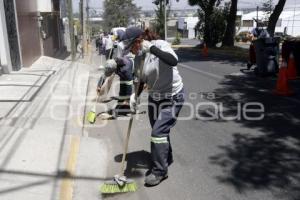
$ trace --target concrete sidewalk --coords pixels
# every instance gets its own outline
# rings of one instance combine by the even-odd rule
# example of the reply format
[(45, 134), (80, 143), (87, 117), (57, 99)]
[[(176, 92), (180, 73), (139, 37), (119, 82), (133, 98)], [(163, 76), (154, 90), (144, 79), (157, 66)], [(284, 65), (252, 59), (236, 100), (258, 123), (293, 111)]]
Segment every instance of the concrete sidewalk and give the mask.
[(105, 144), (99, 140), (83, 137), (83, 128), (87, 89), (89, 76), (88, 65), (77, 62), (73, 62), (46, 57), (42, 57), (31, 67), (0, 77), (0, 176), (0, 200), (28, 199), (33, 200), (51, 200), (58, 199), (62, 200), (81, 199), (100, 199), (99, 187), (105, 176), (106, 165), (104, 166), (106, 158)]

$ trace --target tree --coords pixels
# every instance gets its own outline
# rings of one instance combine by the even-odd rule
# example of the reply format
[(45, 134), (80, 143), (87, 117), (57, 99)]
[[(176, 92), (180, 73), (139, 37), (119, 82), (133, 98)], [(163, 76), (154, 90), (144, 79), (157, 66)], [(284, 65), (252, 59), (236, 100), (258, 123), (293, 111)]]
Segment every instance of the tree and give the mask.
[[(208, 37), (211, 39), (210, 44), (211, 47), (213, 47), (218, 43), (222, 41), (224, 34), (226, 26), (226, 17), (228, 12), (226, 8), (221, 8), (223, 7), (219, 8), (214, 8), (214, 10), (210, 17), (210, 27), (212, 27), (209, 32), (209, 33)], [(199, 21), (196, 27), (200, 34), (204, 36), (205, 32), (205, 28), (206, 26), (204, 21), (205, 17), (205, 14), (203, 10), (199, 9), (198, 12), (199, 17)]]
[[(155, 12), (156, 14), (155, 23), (155, 32), (158, 33), (161, 38), (164, 39), (165, 35), (165, 9), (164, 1), (160, 0), (156, 0), (158, 1), (154, 1), (155, 6), (156, 4), (156, 8)], [(166, 21), (168, 21), (168, 17), (170, 12), (170, 5), (168, 5), (167, 8), (167, 19)]]
[(262, 9), (265, 13), (267, 17), (268, 18), (269, 18), (274, 8), (273, 1), (274, 0), (265, 0), (262, 4)]
[(261, 26), (266, 27), (268, 26), (268, 24), (270, 16), (272, 13), (274, 9), (273, 0), (264, 0), (264, 2), (262, 2), (261, 9), (264, 13), (264, 17), (262, 21)]
[(227, 16), (227, 20), (226, 18), (227, 24), (225, 33), (222, 43), (223, 46), (234, 46), (234, 40), (236, 28), (236, 20), (237, 8), (238, 0), (231, 0), (229, 13)]
[(202, 12), (203, 12), (204, 24), (203, 30), (204, 34), (204, 41), (206, 42), (207, 46), (215, 46), (215, 44), (214, 44), (211, 32), (213, 32), (214, 27), (212, 26), (211, 21), (212, 16), (216, 7), (220, 5), (221, 0), (188, 0), (189, 4), (192, 6), (199, 6)]
[(279, 0), (277, 4), (274, 9), (274, 10), (270, 16), (267, 28), (268, 31), (271, 36), (274, 36), (274, 34), (277, 22), (282, 12), (286, 2), (286, 0)]
[(141, 8), (136, 6), (137, 5), (133, 3), (133, 0), (105, 0), (104, 3), (104, 11), (103, 15), (104, 25), (104, 29), (108, 31), (112, 28), (115, 27), (127, 27), (132, 19), (135, 19), (139, 17)]

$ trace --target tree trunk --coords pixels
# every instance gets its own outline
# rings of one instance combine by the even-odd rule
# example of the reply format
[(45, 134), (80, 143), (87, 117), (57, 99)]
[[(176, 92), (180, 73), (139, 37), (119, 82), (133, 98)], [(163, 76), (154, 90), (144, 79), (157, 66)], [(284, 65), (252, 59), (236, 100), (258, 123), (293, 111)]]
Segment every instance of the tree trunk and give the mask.
[(277, 22), (281, 13), (282, 13), (284, 6), (285, 6), (286, 0), (279, 0), (277, 5), (276, 5), (274, 10), (269, 19), (269, 21), (267, 29), (268, 31), (271, 36), (274, 36), (274, 34)]
[(211, 18), (211, 14), (212, 15), (214, 10), (214, 6), (212, 5), (211, 7), (210, 5), (205, 9), (204, 13), (205, 11), (205, 17), (204, 34), (204, 40), (207, 46), (209, 47), (213, 47), (215, 44), (213, 42), (211, 35), (212, 28), (210, 22)]
[(226, 29), (222, 43), (223, 46), (234, 46), (234, 40), (236, 28), (236, 20), (237, 8), (238, 0), (231, 0), (231, 5), (229, 15), (227, 17), (227, 25)]

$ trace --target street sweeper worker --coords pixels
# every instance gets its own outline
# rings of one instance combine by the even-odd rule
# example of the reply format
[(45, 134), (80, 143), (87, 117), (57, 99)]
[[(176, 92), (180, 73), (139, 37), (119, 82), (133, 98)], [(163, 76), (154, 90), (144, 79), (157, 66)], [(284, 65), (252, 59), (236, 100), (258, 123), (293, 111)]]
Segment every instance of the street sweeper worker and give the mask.
[[(125, 42), (123, 42), (123, 38), (126, 32), (122, 30), (118, 30), (117, 33), (116, 37), (117, 45), (117, 49), (116, 53), (117, 57), (113, 59), (108, 61), (106, 65), (105, 70), (106, 77), (108, 77), (108, 79), (112, 79), (112, 74), (117, 74), (120, 78), (120, 87), (118, 100), (118, 104), (112, 113), (114, 118), (122, 114), (128, 114), (128, 112), (130, 112), (129, 102), (133, 89), (133, 60), (134, 56), (131, 52), (126, 49), (125, 48)], [(97, 91), (99, 92), (101, 89), (101, 85), (99, 81)], [(109, 81), (110, 84), (112, 84), (112, 81)], [(110, 88), (110, 85), (107, 87)]]
[(126, 48), (128, 44), (125, 42), (128, 42), (124, 40), (125, 35), (125, 31), (123, 30), (117, 30), (117, 42), (118, 40), (116, 51), (116, 57), (122, 57), (126, 56), (130, 58), (134, 59), (135, 56), (130, 52), (130, 49)]
[[(158, 184), (168, 176), (168, 167), (173, 161), (172, 150), (169, 133), (172, 127), (176, 124), (177, 118), (184, 102), (184, 88), (182, 79), (177, 68), (178, 58), (176, 54), (167, 41), (162, 40), (155, 34), (148, 30), (143, 31), (138, 28), (127, 28), (125, 39), (130, 45), (131, 52), (136, 55), (135, 66), (135, 74), (141, 82), (137, 94), (139, 96), (144, 88), (144, 84), (146, 84), (149, 93), (148, 102), (148, 108), (149, 120), (152, 128), (151, 135), (151, 148), (152, 168), (146, 173), (145, 184), (149, 186), (153, 186)], [(135, 95), (134, 93), (130, 99), (131, 108), (135, 111), (137, 103)], [(138, 58), (144, 58), (144, 66), (139, 66)], [(139, 76), (138, 70), (141, 70), (141, 76)]]
[[(104, 75), (107, 80), (107, 84), (105, 84), (107, 88), (108, 91), (111, 86), (114, 75), (115, 74), (119, 75), (120, 81), (120, 86), (118, 99), (118, 103), (113, 113), (112, 113), (114, 117), (116, 117), (121, 114), (126, 114), (130, 112), (130, 104), (129, 104), (131, 93), (132, 95), (133, 87), (133, 61), (130, 57), (124, 56), (125, 57), (111, 59), (106, 62), (105, 67)], [(102, 78), (99, 79), (97, 90), (98, 94), (101, 94), (101, 90), (103, 90), (102, 85), (102, 81), (101, 83)]]

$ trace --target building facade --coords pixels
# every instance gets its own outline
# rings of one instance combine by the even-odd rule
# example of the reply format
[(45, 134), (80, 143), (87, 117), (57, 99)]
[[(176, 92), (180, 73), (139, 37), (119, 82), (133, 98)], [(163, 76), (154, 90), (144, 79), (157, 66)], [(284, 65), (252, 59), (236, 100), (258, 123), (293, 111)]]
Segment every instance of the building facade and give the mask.
[[(275, 33), (280, 33), (289, 35), (295, 37), (300, 36), (300, 11), (294, 11), (284, 10), (281, 14), (277, 22), (275, 30)], [(239, 32), (248, 32), (250, 31), (258, 25), (260, 27), (266, 27), (268, 18), (265, 13), (265, 12), (260, 11), (258, 12), (255, 11), (242, 15), (241, 21), (241, 25), (239, 28)], [(256, 20), (258, 17), (259, 24), (257, 24)]]
[(62, 0), (0, 0), (0, 8), (1, 12), (0, 17), (0, 40), (1, 44), (0, 55), (2, 70), (5, 74), (11, 71), (16, 71), (22, 68), (31, 66), (40, 56), (44, 55), (53, 57), (59, 51), (64, 48), (64, 44), (62, 34), (63, 30), (62, 21), (60, 16), (61, 12), (60, 7), (64, 1)]

